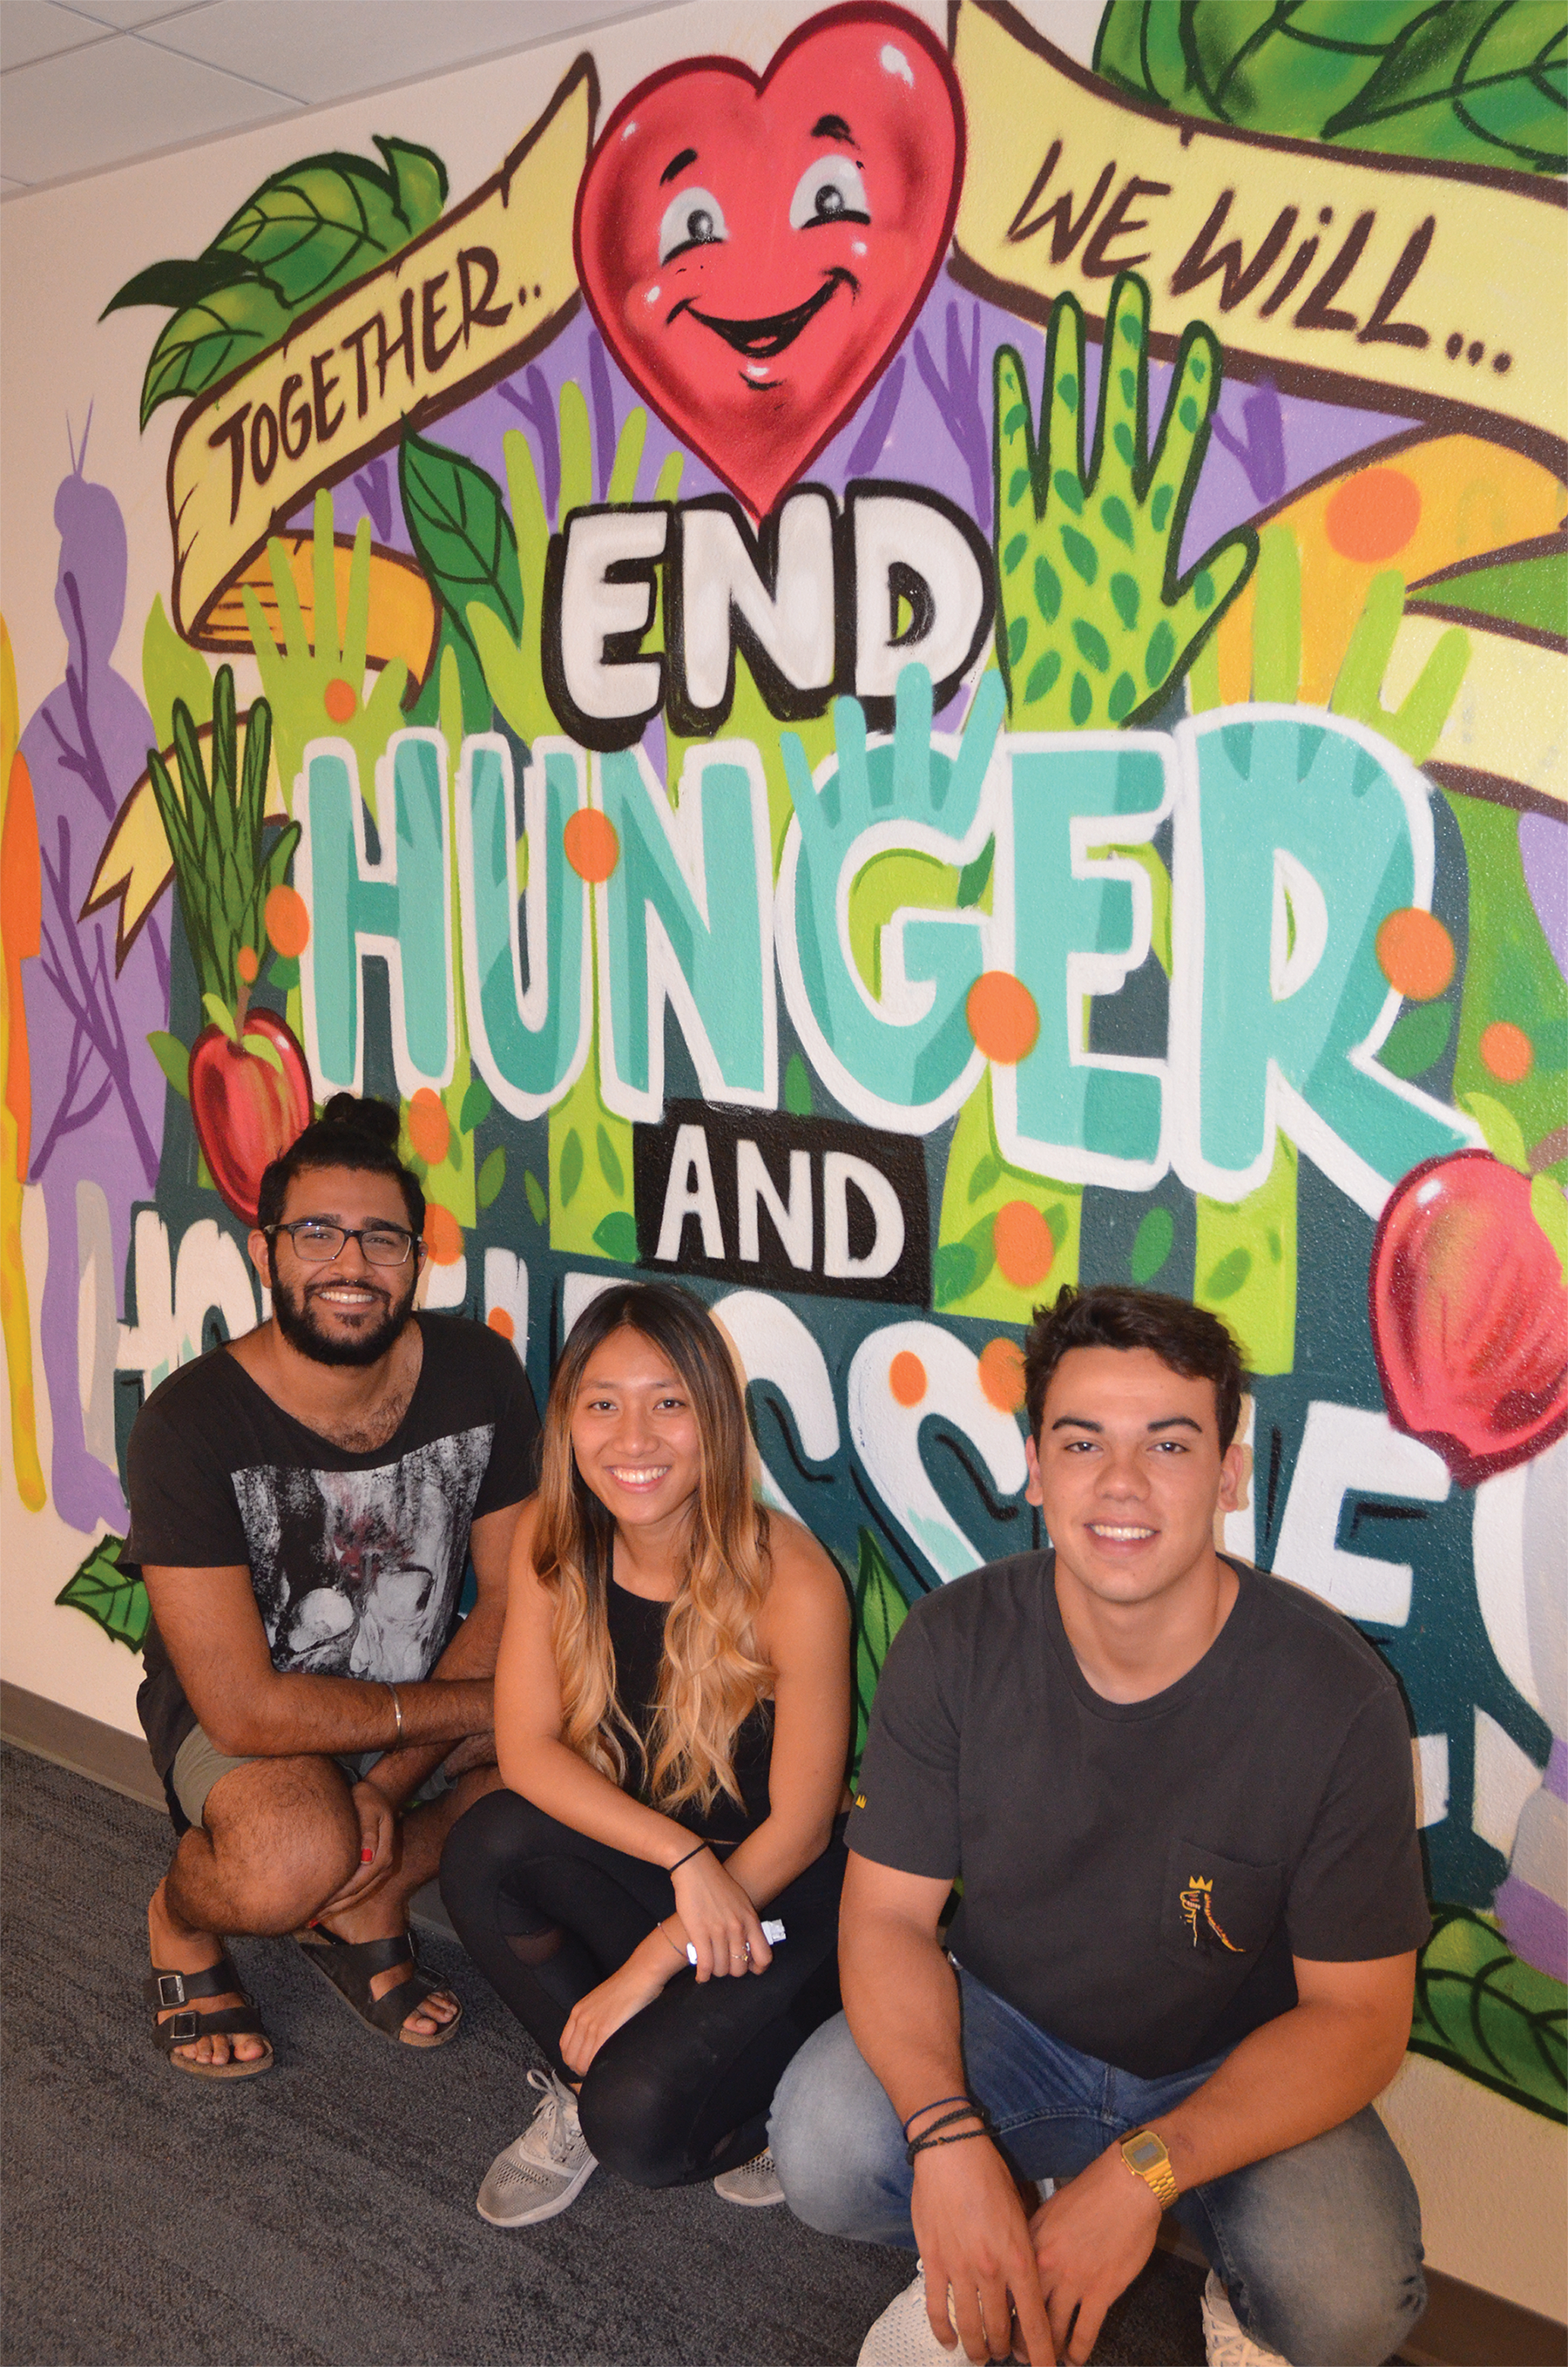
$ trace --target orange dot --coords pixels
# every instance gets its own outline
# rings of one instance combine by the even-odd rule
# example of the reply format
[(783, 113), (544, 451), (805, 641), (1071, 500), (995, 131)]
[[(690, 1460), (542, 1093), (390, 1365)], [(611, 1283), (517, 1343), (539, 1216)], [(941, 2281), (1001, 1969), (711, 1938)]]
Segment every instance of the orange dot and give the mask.
[(353, 686), (344, 678), (335, 678), (327, 684), (322, 694), (322, 705), (329, 719), (335, 723), (345, 723), (354, 718), (359, 704), (358, 697)]
[(1023, 1407), (1025, 1396), (1023, 1351), (1017, 1342), (999, 1336), (987, 1343), (978, 1356), (978, 1377), (983, 1394), (993, 1407), (1005, 1413), (1014, 1413)]
[(1357, 473), (1337, 488), (1325, 507), (1325, 527), (1331, 547), (1343, 557), (1355, 561), (1378, 564), (1393, 557), (1407, 545), (1419, 525), (1422, 504), (1419, 488), (1404, 471), (1392, 468), (1376, 468)]
[(1039, 1012), (1028, 989), (1010, 972), (995, 970), (983, 973), (970, 988), (964, 1012), (974, 1042), (988, 1059), (1005, 1065), (1014, 1065), (1031, 1051), (1040, 1033)]
[(439, 1265), (452, 1265), (463, 1255), (464, 1233), (451, 1212), (440, 1205), (433, 1203), (427, 1206), (423, 1236), (426, 1249), (433, 1262)]
[(236, 957), (235, 966), (238, 976), (247, 985), (254, 984), (258, 974), (259, 965), (257, 955), (252, 947), (246, 946), (241, 947)]
[(431, 1167), (446, 1158), (450, 1138), (450, 1126), (447, 1114), (439, 1097), (431, 1087), (418, 1089), (408, 1104), (407, 1126), (409, 1138), (417, 1155)]
[(515, 1337), (515, 1327), (513, 1316), (503, 1308), (498, 1307), (491, 1309), (486, 1319), (488, 1327), (502, 1338), (510, 1342)]
[(1048, 1274), (1055, 1252), (1054, 1239), (1042, 1213), (1027, 1201), (1016, 1200), (1005, 1204), (996, 1214), (993, 1236), (997, 1263), (1006, 1281), (1019, 1288), (1032, 1288)]
[(1533, 1065), (1533, 1046), (1525, 1032), (1512, 1023), (1497, 1022), (1488, 1025), (1482, 1033), (1479, 1048), (1483, 1062), (1493, 1076), (1505, 1083), (1518, 1083), (1529, 1074)]
[(1428, 1001), (1441, 994), (1449, 986), (1455, 969), (1455, 949), (1448, 930), (1432, 913), (1416, 908), (1405, 908), (1388, 914), (1378, 929), (1374, 946), (1379, 965), (1389, 982), (1401, 995), (1415, 1001)]
[(303, 897), (292, 886), (279, 885), (268, 892), (264, 910), (266, 932), (276, 950), (286, 958), (296, 957), (304, 950), (310, 934), (310, 914)]
[(570, 866), (584, 880), (596, 885), (608, 879), (618, 863), (619, 848), (616, 832), (607, 817), (594, 809), (582, 809), (574, 813), (566, 823), (563, 836), (565, 853)]
[(919, 1356), (908, 1351), (901, 1351), (893, 1357), (888, 1373), (888, 1385), (896, 1402), (906, 1408), (911, 1408), (920, 1402), (928, 1389), (928, 1377), (924, 1365)]

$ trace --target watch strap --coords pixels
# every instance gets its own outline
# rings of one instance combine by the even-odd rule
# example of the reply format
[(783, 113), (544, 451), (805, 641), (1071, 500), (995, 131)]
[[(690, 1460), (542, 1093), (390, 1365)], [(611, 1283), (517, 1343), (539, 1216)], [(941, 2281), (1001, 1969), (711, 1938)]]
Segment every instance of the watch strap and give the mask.
[(1121, 2141), (1119, 2148), (1129, 2170), (1149, 2187), (1164, 2209), (1169, 2208), (1178, 2199), (1178, 2188), (1167, 2147), (1153, 2130), (1145, 2128), (1131, 2132)]

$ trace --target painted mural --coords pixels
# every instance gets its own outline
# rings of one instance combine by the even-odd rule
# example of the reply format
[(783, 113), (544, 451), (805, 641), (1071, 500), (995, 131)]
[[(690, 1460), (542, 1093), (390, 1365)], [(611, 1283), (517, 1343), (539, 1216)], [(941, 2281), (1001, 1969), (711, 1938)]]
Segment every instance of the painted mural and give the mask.
[(1425, 1955), (1414, 2044), (1535, 2113), (1564, 2118), (1568, 1649), (1561, 1578), (1568, 1477), (1568, 28), (1557, 5), (1375, 0), (1343, 8), (1109, 0), (1089, 69), (995, 0), (955, 0), (947, 38), (876, 0), (804, 21), (768, 61), (693, 57), (604, 110), (589, 54), (458, 204), (403, 92), (369, 153), (285, 158), (226, 222), (190, 191), (190, 255), (151, 257), (110, 307), (148, 307), (142, 427), (176, 405), (166, 485), (164, 594), (126, 620), (128, 489), (98, 481), (85, 415), (54, 504), (64, 677), (23, 715), (5, 655), (0, 1287), (16, 1487), (82, 1535), (59, 1603), (136, 1649), (147, 1607), (118, 1568), (124, 1443), (145, 1391), (261, 1312), (243, 1245), (263, 1166), (335, 1089), (394, 1097), (429, 1201), (430, 1304), (467, 1308), (513, 1342), (539, 1391), (577, 1309), (626, 1268), (681, 1276), (714, 1307), (748, 1376), (761, 1488), (829, 1544), (854, 1596), (861, 1727), (890, 1637), (919, 1593), (1040, 1538), (1022, 1495), (1021, 1326), (1065, 1281), (1124, 1279), (1188, 1293), (1234, 1325), (1251, 1365), (1249, 1498), (1225, 1541), (1336, 1602), (1383, 1652), (1409, 1703), (1438, 1931)]

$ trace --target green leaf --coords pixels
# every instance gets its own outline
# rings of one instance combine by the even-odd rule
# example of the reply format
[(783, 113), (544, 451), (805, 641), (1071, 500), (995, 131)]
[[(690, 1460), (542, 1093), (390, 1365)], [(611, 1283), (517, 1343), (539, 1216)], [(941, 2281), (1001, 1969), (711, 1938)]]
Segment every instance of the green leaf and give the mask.
[(253, 273), (264, 273), (288, 311), (299, 311), (377, 267), (437, 215), (446, 194), (446, 172), (433, 152), (377, 140), (390, 170), (351, 153), (335, 152), (307, 158), (269, 177), (211, 241), (207, 255), (240, 258)]
[(876, 1538), (868, 1528), (861, 1528), (854, 1600), (854, 1655), (855, 1728), (852, 1766), (857, 1774), (875, 1690), (891, 1645), (907, 1615), (908, 1607)]
[(591, 1238), (604, 1256), (625, 1263), (635, 1264), (637, 1257), (637, 1243), (635, 1219), (629, 1211), (622, 1209), (611, 1212), (603, 1218)]
[(810, 1116), (813, 1108), (813, 1096), (808, 1070), (801, 1054), (792, 1053), (786, 1066), (784, 1093), (784, 1107), (794, 1116)]
[(1001, 1177), (1002, 1164), (998, 1157), (987, 1152), (976, 1161), (971, 1173), (967, 1189), (967, 1199), (972, 1204), (993, 1189)]
[(126, 1540), (110, 1532), (97, 1542), (54, 1600), (59, 1604), (77, 1608), (100, 1625), (112, 1639), (125, 1645), (133, 1654), (140, 1653), (150, 1620), (150, 1605), (140, 1570), (133, 1575), (122, 1569), (119, 1559)]
[(936, 1251), (932, 1263), (932, 1293), (934, 1308), (940, 1310), (964, 1297), (975, 1285), (977, 1262), (973, 1249), (962, 1240), (941, 1245)]
[(1489, 1094), (1472, 1092), (1461, 1096), (1461, 1102), (1481, 1127), (1488, 1150), (1503, 1163), (1528, 1173), (1530, 1168), (1522, 1127), (1511, 1111)]
[(166, 401), (193, 398), (249, 362), (285, 334), (292, 314), (264, 279), (243, 278), (180, 311), (165, 325), (156, 340), (148, 363), (141, 393), (140, 419), (143, 429), (154, 410)]
[(186, 1100), (189, 1097), (188, 1073), (189, 1051), (183, 1042), (165, 1030), (153, 1030), (147, 1035), (146, 1040), (169, 1084)]
[(1407, 1081), (1419, 1077), (1436, 1063), (1447, 1048), (1452, 1029), (1453, 1013), (1449, 1003), (1439, 1001), (1410, 1007), (1402, 1014), (1376, 1055), (1379, 1065), (1393, 1074)]
[(976, 905), (989, 880), (995, 855), (995, 836), (988, 839), (974, 860), (964, 867), (959, 877), (956, 896), (958, 909), (970, 909)]
[(1564, 1281), (1568, 1284), (1568, 1201), (1561, 1185), (1549, 1174), (1543, 1172), (1533, 1176), (1530, 1192), (1530, 1207), (1533, 1219), (1546, 1237), (1558, 1259)]
[(488, 1155), (481, 1165), (476, 1182), (476, 1196), (479, 1208), (488, 1208), (495, 1200), (504, 1185), (507, 1164), (506, 1150), (498, 1145)]
[(459, 455), (405, 429), (400, 450), (400, 484), (405, 518), (417, 559), (457, 629), (472, 640), (466, 615), (474, 603), (494, 614), (514, 644), (520, 640), (524, 603), (516, 541), (500, 486), (484, 470)]
[(1449, 2065), (1470, 2078), (1559, 2124), (1568, 2120), (1568, 2091), (1564, 2077), (1564, 2045), (1568, 1999), (1563, 1984), (1516, 1956), (1495, 1924), (1465, 1908), (1438, 1906), (1433, 1909), (1436, 1929), (1418, 1959), (1411, 2048)]
[(260, 1059), (281, 1075), (285, 1073), (279, 1049), (269, 1036), (259, 1032), (246, 1032), (242, 1038), (242, 1048), (247, 1056)]
[(254, 266), (238, 255), (209, 253), (190, 260), (168, 260), (150, 266), (124, 284), (111, 298), (100, 315), (100, 321), (117, 310), (143, 305), (180, 311), (195, 306), (218, 291), (260, 277)]
[(493, 1103), (488, 1088), (481, 1078), (475, 1076), (471, 1080), (464, 1094), (460, 1108), (458, 1122), (461, 1132), (471, 1132), (489, 1118), (492, 1112)]
[(529, 1169), (525, 1171), (525, 1191), (530, 1211), (536, 1225), (543, 1227), (547, 1220), (547, 1202), (545, 1191), (535, 1172)]
[(605, 1127), (602, 1124), (597, 1127), (596, 1147), (601, 1172), (611, 1191), (618, 1196), (622, 1195), (625, 1182), (622, 1163)]
[(1381, 0), (1375, 11), (1333, 0), (1293, 0), (1289, 7), (1251, 0), (1108, 0), (1094, 51), (1096, 71), (1139, 99), (1235, 127), (1393, 153), (1561, 174), (1568, 164), (1562, 77), (1564, 34), (1562, 11), (1531, 0), (1500, 0), (1500, 5), (1433, 6), (1432, 0)]
[(1170, 1210), (1163, 1206), (1148, 1209), (1140, 1221), (1130, 1255), (1129, 1269), (1133, 1281), (1140, 1286), (1149, 1285), (1163, 1268), (1169, 1256), (1174, 1240), (1174, 1219)]
[(1234, 1296), (1242, 1286), (1252, 1268), (1252, 1254), (1247, 1248), (1238, 1245), (1218, 1262), (1203, 1286), (1202, 1296), (1204, 1302), (1222, 1301)]
[(211, 1024), (218, 1025), (231, 1042), (239, 1042), (239, 1033), (233, 1015), (221, 997), (212, 991), (202, 994), (202, 1004)]
[(562, 1148), (559, 1167), (559, 1184), (560, 1202), (563, 1208), (570, 1205), (581, 1183), (584, 1166), (584, 1156), (581, 1137), (574, 1127), (568, 1133)]

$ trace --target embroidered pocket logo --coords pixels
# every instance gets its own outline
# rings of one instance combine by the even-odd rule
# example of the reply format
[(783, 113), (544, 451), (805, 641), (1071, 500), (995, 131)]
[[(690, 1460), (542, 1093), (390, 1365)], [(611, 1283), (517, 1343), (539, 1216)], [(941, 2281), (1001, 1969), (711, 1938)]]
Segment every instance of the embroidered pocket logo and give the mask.
[(1226, 1952), (1246, 1953), (1230, 1940), (1214, 1917), (1213, 1906), (1213, 1880), (1198, 1874), (1189, 1874), (1188, 1886), (1179, 1893), (1182, 1917), (1190, 1931), (1193, 1947), (1211, 1947), (1216, 1941)]

